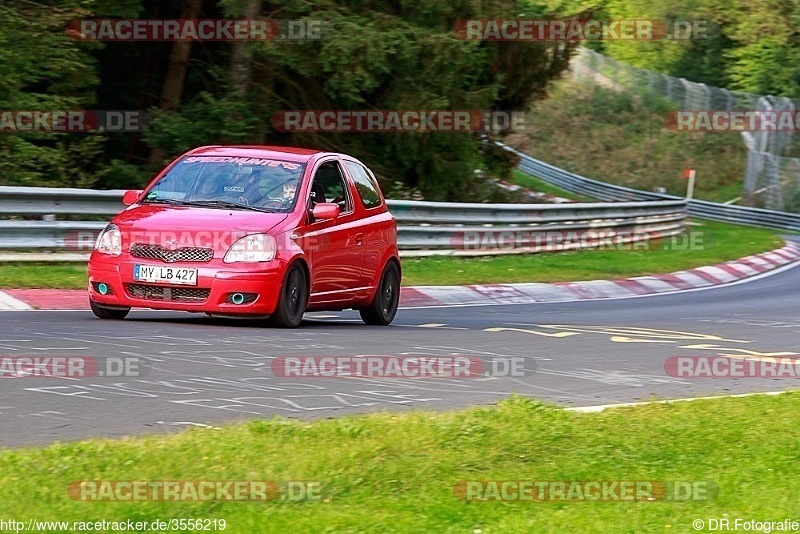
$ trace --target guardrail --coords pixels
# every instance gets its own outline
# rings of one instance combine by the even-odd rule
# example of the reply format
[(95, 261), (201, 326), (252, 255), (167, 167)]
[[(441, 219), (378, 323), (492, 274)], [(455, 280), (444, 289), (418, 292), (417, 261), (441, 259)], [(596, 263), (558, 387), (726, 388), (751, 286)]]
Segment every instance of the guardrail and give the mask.
[[(595, 248), (611, 242), (618, 244), (672, 236), (681, 232), (687, 215), (685, 202), (681, 198), (649, 202), (605, 203), (576, 203), (555, 205), (446, 203), (392, 200), (386, 202), (398, 222), (398, 246), (409, 255), (442, 254), (497, 254), (549, 250), (546, 245), (555, 245), (558, 250), (577, 248)], [(97, 234), (105, 225), (104, 221), (72, 221), (54, 220), (57, 215), (114, 215), (126, 207), (121, 202), (123, 190), (104, 191), (58, 188), (0, 187), (0, 217), (11, 215), (44, 215), (46, 220), (0, 220), (0, 250), (66, 250), (86, 252), (91, 249)]]
[(667, 237), (680, 233), (687, 215), (685, 200), (619, 203), (577, 203), (554, 205), (520, 204), (487, 204), (445, 203), (389, 200), (387, 204), (398, 222), (398, 242), (401, 250), (454, 250), (464, 254), (497, 254), (517, 252), (529, 252), (533, 249), (546, 249), (548, 244), (560, 249), (593, 248), (604, 246), (612, 238), (614, 244), (634, 242), (659, 237)]
[[(503, 148), (517, 155), (520, 159), (519, 170), (567, 191), (610, 202), (623, 201), (679, 200), (681, 197), (639, 190), (593, 180), (567, 171), (536, 159), (505, 145), (497, 143)], [(688, 214), (698, 218), (723, 221), (747, 225), (795, 231), (800, 231), (800, 214), (791, 213), (717, 203), (699, 200), (690, 200), (688, 204)]]

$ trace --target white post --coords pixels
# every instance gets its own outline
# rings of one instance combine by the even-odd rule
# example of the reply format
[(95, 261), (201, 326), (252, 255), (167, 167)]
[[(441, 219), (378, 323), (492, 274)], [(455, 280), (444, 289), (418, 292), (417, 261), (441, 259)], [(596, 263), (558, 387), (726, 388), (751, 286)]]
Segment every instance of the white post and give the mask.
[(687, 169), (688, 180), (686, 198), (687, 200), (691, 200), (693, 198), (693, 194), (695, 183), (695, 179), (696, 171), (693, 169)]

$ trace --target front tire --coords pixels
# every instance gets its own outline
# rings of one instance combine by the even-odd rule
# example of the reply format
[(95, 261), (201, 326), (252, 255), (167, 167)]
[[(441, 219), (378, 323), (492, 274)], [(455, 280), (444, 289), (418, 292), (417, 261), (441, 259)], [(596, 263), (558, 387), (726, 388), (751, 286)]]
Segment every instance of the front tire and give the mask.
[(365, 324), (372, 325), (379, 325), (384, 326), (390, 324), (393, 320), (398, 309), (400, 288), (400, 274), (397, 265), (393, 262), (389, 262), (384, 269), (379, 285), (373, 300), (368, 307), (359, 310), (360, 315)]
[(299, 264), (294, 264), (288, 270), (283, 283), (281, 289), (277, 310), (269, 319), (269, 323), (275, 326), (286, 328), (295, 328), (300, 325), (307, 304), (308, 296), (308, 289), (307, 278), (304, 270)]
[(107, 319), (120, 320), (125, 318), (130, 311), (130, 308), (110, 308), (97, 304), (90, 299), (90, 306), (91, 310), (95, 316), (101, 319)]

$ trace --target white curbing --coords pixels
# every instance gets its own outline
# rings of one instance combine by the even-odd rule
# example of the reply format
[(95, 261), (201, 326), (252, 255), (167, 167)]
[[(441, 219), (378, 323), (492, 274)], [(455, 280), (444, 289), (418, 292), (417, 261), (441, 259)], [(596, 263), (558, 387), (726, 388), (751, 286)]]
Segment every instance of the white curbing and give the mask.
[(706, 266), (694, 269), (697, 271), (701, 271), (711, 276), (720, 281), (720, 283), (726, 283), (734, 281), (745, 277), (738, 277), (732, 274), (725, 270), (715, 266)]
[(699, 288), (714, 285), (712, 282), (690, 271), (680, 271), (678, 272), (672, 273), (673, 275), (689, 284), (695, 288)]
[(639, 277), (632, 279), (634, 280), (653, 292), (658, 293), (663, 292), (674, 291), (678, 288), (668, 282), (659, 279), (655, 277)]
[(30, 310), (34, 308), (25, 302), (21, 300), (15, 298), (6, 293), (0, 291), (0, 310)]

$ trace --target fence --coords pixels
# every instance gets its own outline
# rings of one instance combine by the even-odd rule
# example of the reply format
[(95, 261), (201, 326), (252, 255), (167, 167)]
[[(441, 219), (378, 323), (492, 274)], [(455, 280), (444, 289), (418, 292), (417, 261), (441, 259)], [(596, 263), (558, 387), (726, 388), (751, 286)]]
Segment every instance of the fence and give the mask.
[[(571, 67), (575, 79), (588, 80), (595, 84), (636, 93), (645, 92), (659, 96), (672, 102), (681, 110), (758, 111), (795, 112), (800, 106), (800, 101), (782, 97), (762, 96), (713, 87), (660, 73), (636, 68), (585, 48), (581, 48)], [(788, 157), (792, 148), (793, 131), (750, 131), (742, 133), (747, 155), (747, 162), (744, 174), (743, 197), (748, 204), (774, 210), (800, 212), (800, 158)]]
[[(545, 238), (549, 244), (556, 235), (556, 250), (575, 248), (595, 248), (613, 237), (615, 243), (626, 243), (676, 235), (681, 232), (687, 215), (685, 201), (681, 199), (659, 199), (653, 202), (562, 204), (557, 205), (437, 203), (433, 202), (390, 200), (387, 205), (398, 221), (398, 246), (409, 255), (446, 254), (472, 255), (498, 254), (531, 251), (532, 240)], [(101, 221), (77, 221), (55, 220), (57, 215), (114, 215), (125, 207), (121, 202), (123, 191), (100, 191), (75, 189), (0, 187), (0, 217), (7, 217), (0, 221), (0, 250), (69, 250), (83, 252), (91, 250), (97, 234), (107, 223)], [(44, 215), (45, 220), (19, 220), (20, 215)], [(7, 219), (10, 214), (17, 219)]]

